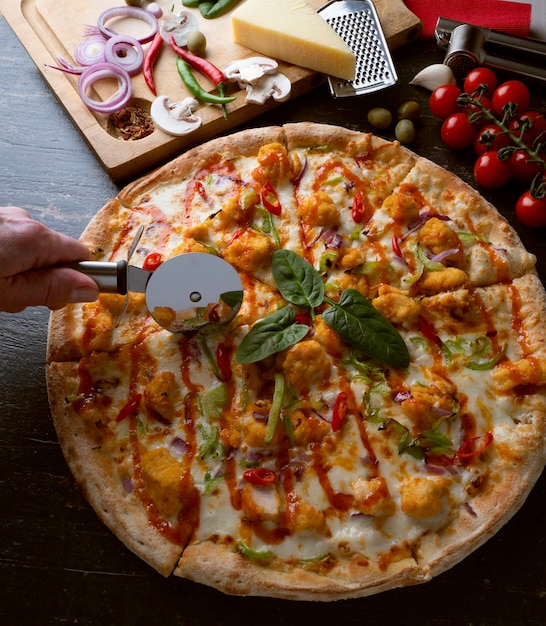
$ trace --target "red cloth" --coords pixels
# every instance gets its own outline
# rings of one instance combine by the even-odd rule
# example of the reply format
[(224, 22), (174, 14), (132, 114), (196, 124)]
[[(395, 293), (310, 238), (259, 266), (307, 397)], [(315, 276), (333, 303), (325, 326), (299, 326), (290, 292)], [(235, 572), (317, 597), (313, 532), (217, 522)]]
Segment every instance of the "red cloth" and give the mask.
[(438, 18), (442, 17), (491, 29), (522, 37), (529, 37), (532, 4), (513, 2), (505, 0), (404, 0), (407, 7), (422, 20), (423, 24), (421, 38), (426, 39), (434, 38), (434, 32)]

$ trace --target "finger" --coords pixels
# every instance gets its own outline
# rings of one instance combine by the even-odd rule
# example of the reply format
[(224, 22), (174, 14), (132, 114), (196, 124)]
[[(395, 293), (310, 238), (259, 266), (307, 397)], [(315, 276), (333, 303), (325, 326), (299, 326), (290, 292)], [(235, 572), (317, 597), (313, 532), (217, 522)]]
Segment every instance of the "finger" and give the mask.
[(53, 310), (61, 308), (67, 304), (77, 302), (88, 302), (96, 300), (99, 294), (97, 285), (93, 279), (82, 273), (66, 268), (57, 268), (25, 272), (0, 281), (0, 310), (11, 312), (18, 312), (29, 306), (45, 306)]
[(85, 244), (78, 240), (52, 230), (44, 225), (25, 216), (25, 212), (21, 209), (21, 213), (14, 212), (4, 216), (0, 223), (0, 276), (7, 277), (35, 268), (52, 266), (58, 263), (83, 260), (87, 260), (91, 254)]

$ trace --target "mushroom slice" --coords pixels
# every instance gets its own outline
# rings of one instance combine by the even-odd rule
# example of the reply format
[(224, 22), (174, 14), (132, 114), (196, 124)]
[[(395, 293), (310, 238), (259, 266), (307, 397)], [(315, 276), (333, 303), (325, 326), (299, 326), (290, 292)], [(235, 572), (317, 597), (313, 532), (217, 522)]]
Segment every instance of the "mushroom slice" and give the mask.
[(171, 12), (164, 13), (160, 28), (160, 32), (164, 41), (168, 42), (170, 33), (178, 46), (183, 47), (187, 46), (187, 37), (190, 32), (199, 31), (199, 23), (196, 17), (188, 11), (181, 11), (177, 13)]
[(278, 64), (275, 60), (263, 57), (248, 57), (250, 58), (241, 59), (234, 61), (225, 66), (223, 71), (226, 78), (232, 82), (238, 81), (240, 88), (245, 88), (248, 84), (253, 85), (264, 76), (268, 74), (273, 74), (277, 72), (278, 68)]
[(247, 93), (246, 98), (246, 102), (258, 104), (264, 104), (267, 99), (271, 97), (276, 101), (283, 102), (289, 98), (292, 86), (290, 80), (284, 74), (278, 73), (265, 75), (254, 85), (248, 85), (246, 88)]
[(150, 113), (155, 125), (166, 133), (176, 136), (181, 136), (192, 132), (201, 126), (202, 119), (194, 114), (192, 109), (199, 105), (198, 101), (193, 98), (187, 98), (180, 102), (173, 103), (168, 96), (160, 96), (152, 102)]

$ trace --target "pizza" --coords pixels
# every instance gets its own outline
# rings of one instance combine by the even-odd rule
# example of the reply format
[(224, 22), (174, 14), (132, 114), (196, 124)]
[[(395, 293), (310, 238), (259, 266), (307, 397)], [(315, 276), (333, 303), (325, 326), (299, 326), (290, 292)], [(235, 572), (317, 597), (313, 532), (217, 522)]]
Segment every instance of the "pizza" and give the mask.
[(247, 130), (211, 140), (125, 187), (92, 218), (82, 236), (97, 260), (125, 259), (138, 228), (144, 229), (130, 263), (140, 267), (192, 251), (219, 255), (236, 269), (243, 283), (244, 299), (236, 317), (226, 325), (213, 325), (196, 333), (173, 334), (160, 327), (147, 310), (143, 294), (102, 294), (97, 302), (69, 306), (51, 315), (47, 355), (47, 385), (53, 419), (67, 464), (100, 518), (130, 549), (164, 576), (175, 575), (208, 585), (227, 593), (325, 601), (358, 597), (426, 581), (460, 561), (495, 533), (520, 507), (545, 465), (546, 299), (534, 262), (509, 223), (476, 191), (455, 176), (404, 147), (369, 134), (323, 124), (297, 123)]

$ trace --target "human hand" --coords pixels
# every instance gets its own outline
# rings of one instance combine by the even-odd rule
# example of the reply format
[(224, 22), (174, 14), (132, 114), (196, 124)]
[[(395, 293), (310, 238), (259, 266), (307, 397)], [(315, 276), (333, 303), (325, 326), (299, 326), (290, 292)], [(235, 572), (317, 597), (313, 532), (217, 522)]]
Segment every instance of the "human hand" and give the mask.
[(82, 242), (48, 228), (44, 225), (32, 219), (24, 209), (11, 206), (0, 208), (0, 311), (19, 312), (29, 306), (43, 305), (53, 310), (61, 308), (69, 303), (95, 301), (98, 297), (98, 287), (93, 279), (73, 269), (57, 267), (51, 267), (58, 264), (89, 259), (90, 252)]

